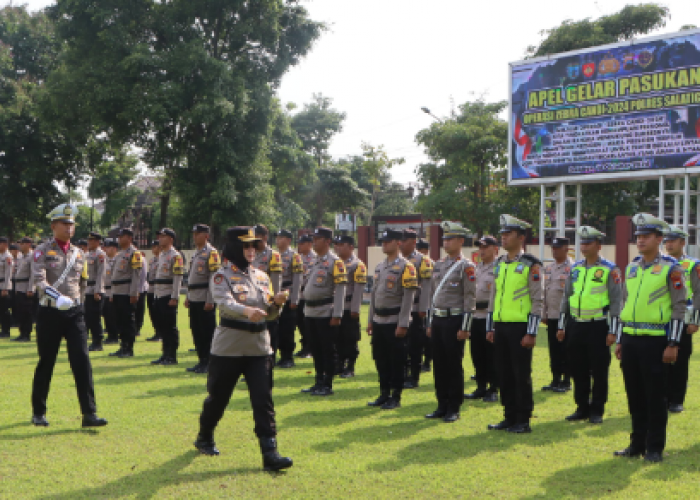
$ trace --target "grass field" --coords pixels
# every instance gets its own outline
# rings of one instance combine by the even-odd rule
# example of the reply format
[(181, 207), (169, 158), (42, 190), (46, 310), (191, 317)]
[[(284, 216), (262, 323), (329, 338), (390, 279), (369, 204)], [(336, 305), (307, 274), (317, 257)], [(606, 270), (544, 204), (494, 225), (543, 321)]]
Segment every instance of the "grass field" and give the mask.
[[(205, 394), (205, 376), (188, 374), (184, 369), (195, 362), (185, 308), (180, 310), (181, 337), (180, 364), (175, 367), (149, 366), (149, 361), (158, 357), (160, 345), (143, 341), (153, 332), (147, 327), (136, 344), (136, 357), (124, 360), (107, 357), (109, 350), (92, 356), (99, 415), (109, 419), (109, 426), (95, 430), (81, 430), (78, 401), (64, 348), (59, 355), (49, 400), (49, 428), (31, 427), (30, 392), (37, 346), (0, 340), (0, 499), (203, 498), (571, 498), (697, 498), (700, 494), (700, 381), (695, 360), (691, 367), (691, 386), (684, 414), (670, 416), (667, 451), (662, 465), (647, 465), (641, 460), (613, 459), (612, 451), (628, 445), (629, 421), (618, 361), (612, 361), (610, 401), (603, 426), (563, 421), (574, 408), (571, 393), (560, 395), (538, 391), (549, 380), (546, 338), (541, 334), (534, 356), (535, 416), (530, 436), (486, 431), (487, 424), (500, 421), (503, 412), (500, 404), (465, 403), (461, 420), (454, 424), (428, 421), (422, 416), (435, 408), (432, 374), (424, 374), (419, 390), (404, 391), (403, 408), (388, 412), (365, 406), (378, 393), (376, 376), (364, 333), (356, 379), (337, 380), (334, 397), (316, 398), (298, 392), (311, 384), (311, 360), (301, 360), (293, 370), (277, 370), (274, 397), (277, 412), (280, 452), (293, 458), (296, 465), (285, 474), (263, 473), (245, 384), (240, 384), (215, 435), (222, 456), (201, 457), (192, 446), (198, 427), (198, 417)], [(467, 353), (464, 364), (467, 377), (473, 372)], [(475, 384), (469, 381), (464, 389), (471, 391)]]

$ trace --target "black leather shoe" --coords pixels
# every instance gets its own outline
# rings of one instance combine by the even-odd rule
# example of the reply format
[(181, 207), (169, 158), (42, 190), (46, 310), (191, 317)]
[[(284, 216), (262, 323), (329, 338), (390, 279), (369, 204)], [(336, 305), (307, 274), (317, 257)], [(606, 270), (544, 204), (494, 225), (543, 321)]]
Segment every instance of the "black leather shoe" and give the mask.
[(565, 420), (570, 421), (580, 421), (589, 419), (590, 415), (587, 413), (582, 411), (576, 410), (574, 413), (566, 417), (565, 416)]
[(669, 404), (669, 406), (668, 411), (672, 413), (680, 413), (684, 411), (684, 408), (682, 404)]
[(303, 348), (297, 352), (294, 356), (294, 357), (303, 358), (309, 358), (312, 356), (310, 352), (307, 350)]
[(499, 401), (499, 397), (497, 392), (495, 392), (489, 391), (482, 399), (483, 402), (492, 403), (498, 402)]
[(659, 463), (663, 461), (663, 458), (662, 453), (658, 452), (648, 452), (644, 457), (645, 462), (655, 463)]
[(380, 408), (384, 410), (391, 410), (396, 409), (401, 407), (401, 404), (399, 399), (394, 397), (389, 397), (387, 401), (383, 404), (382, 404)]
[(10, 338), (11, 334), (7, 332), (4, 332), (0, 333), (0, 338)]
[(569, 392), (571, 389), (572, 388), (570, 380), (564, 380), (559, 384), (559, 388), (562, 389), (563, 389), (564, 392)]
[(199, 374), (207, 374), (208, 372), (208, 363), (206, 364), (203, 363), (195, 367), (194, 373)]
[(106, 345), (114, 345), (119, 344), (119, 340), (117, 339), (112, 339), (108, 338), (103, 342), (105, 346)]
[(552, 386), (551, 390), (553, 393), (557, 393), (562, 394), (568, 392), (570, 389), (570, 387), (568, 388), (562, 385), (558, 385), (553, 387)]
[(460, 413), (458, 412), (449, 412), (444, 416), (443, 421), (446, 423), (453, 423), (460, 419)]
[(32, 340), (28, 337), (24, 336), (19, 336), (10, 340), (20, 342), (29, 342)]
[(414, 389), (419, 387), (419, 383), (418, 382), (414, 380), (409, 378), (410, 379), (405, 380), (404, 385), (403, 384), (404, 389)]
[(82, 421), (82, 427), (98, 427), (105, 426), (108, 424), (107, 420), (99, 417), (95, 414), (91, 414), (87, 415), (84, 415)]
[(509, 420), (504, 420), (497, 424), (489, 424), (487, 428), (489, 429), (487, 430), (507, 430), (513, 425)]
[(292, 459), (280, 456), (280, 455), (277, 449), (277, 442), (275, 437), (266, 437), (264, 438), (259, 438), (260, 447), (263, 458), (263, 467), (265, 471), (277, 471), (291, 467), (293, 463)]
[(602, 424), (603, 422), (603, 417), (600, 415), (591, 415), (589, 419), (589, 423), (596, 424)]
[(178, 363), (177, 359), (173, 357), (165, 357), (161, 363), (160, 364), (164, 366), (177, 365)]
[(482, 399), (483, 398), (487, 395), (487, 393), (486, 389), (478, 389), (473, 392), (473, 393), (464, 395), (464, 398), (470, 400)]
[(340, 378), (346, 379), (355, 377), (355, 375), (354, 371), (349, 369), (345, 369), (341, 375), (340, 374)]
[(156, 360), (151, 361), (151, 364), (154, 365), (158, 365), (162, 364), (165, 358), (166, 357), (162, 356)]
[(426, 373), (431, 371), (431, 367), (430, 363), (424, 363), (421, 367), (421, 371), (422, 373)]
[(522, 434), (527, 433), (531, 433), (532, 431), (530, 425), (527, 423), (521, 423), (510, 427), (507, 431), (511, 433)]
[(123, 358), (129, 358), (134, 357), (134, 355), (133, 350), (129, 349), (124, 349), (121, 354), (120, 354), (116, 357)]
[(553, 381), (546, 385), (541, 388), (542, 391), (552, 391), (557, 387), (559, 386), (559, 382), (555, 381)]
[(205, 438), (199, 435), (193, 445), (203, 454), (209, 456), (218, 456), (220, 453), (215, 444), (213, 438)]
[(103, 347), (102, 344), (91, 344), (88, 349), (90, 352), (103, 351)]
[(302, 389), (301, 392), (304, 393), (312, 393), (316, 391), (319, 387), (319, 385), (317, 384), (308, 388)]
[(425, 418), (432, 419), (444, 418), (447, 414), (448, 413), (444, 410), (439, 408), (434, 411), (433, 412), (426, 415), (425, 414)]
[(380, 407), (384, 405), (389, 399), (389, 395), (387, 394), (381, 394), (375, 401), (369, 402), (367, 404), (368, 406), (375, 407)]
[(329, 387), (323, 386), (318, 388), (313, 392), (310, 394), (313, 396), (323, 396), (321, 397), (329, 396), (334, 394), (333, 390)]
[(114, 352), (108, 354), (108, 356), (113, 357), (117, 357), (121, 355), (124, 351), (121, 347), (118, 351)]
[(196, 352), (196, 349), (195, 348), (192, 348), (188, 349), (188, 352)]
[(153, 342), (158, 342), (162, 340), (161, 336), (155, 335), (151, 337), (146, 339), (146, 341)]
[(33, 417), (32, 415), (31, 423), (36, 426), (40, 426), (47, 427), (49, 426), (49, 422), (46, 419), (44, 415), (34, 415)]
[(186, 371), (189, 372), (194, 372), (199, 368), (200, 364), (198, 362), (195, 366), (186, 368)]
[(470, 380), (472, 381), (476, 381), (476, 375), (472, 375), (471, 377), (470, 375)]
[(644, 455), (644, 451), (635, 450), (630, 447), (618, 451), (616, 451), (612, 454), (617, 457), (621, 457), (634, 458)]
[(285, 369), (291, 368), (295, 367), (295, 362), (291, 359), (286, 359), (284, 360), (280, 360), (279, 364), (278, 362), (278, 367)]

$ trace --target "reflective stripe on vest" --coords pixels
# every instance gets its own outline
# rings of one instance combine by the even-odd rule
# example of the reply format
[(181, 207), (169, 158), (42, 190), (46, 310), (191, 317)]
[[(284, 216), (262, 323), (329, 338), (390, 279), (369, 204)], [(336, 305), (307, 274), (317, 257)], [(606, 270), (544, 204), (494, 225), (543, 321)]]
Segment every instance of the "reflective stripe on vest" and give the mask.
[(662, 336), (666, 335), (665, 328), (671, 319), (672, 309), (672, 302), (668, 287), (668, 278), (671, 267), (662, 263), (658, 263), (643, 269), (639, 263), (633, 263), (628, 266), (625, 283), (627, 290), (627, 299), (619, 319), (625, 323), (623, 330), (628, 335), (643, 335)]
[(515, 261), (508, 263), (504, 262), (498, 263), (494, 270), (496, 285), (496, 292), (494, 299), (493, 319), (497, 322), (527, 322), (532, 306), (530, 297), (528, 280), (530, 267), (521, 261)]
[(607, 281), (610, 270), (607, 266), (596, 266), (589, 268), (582, 266), (576, 266), (572, 271), (572, 277), (573, 293), (569, 299), (570, 310), (573, 317), (580, 319), (597, 319), (605, 317), (610, 303), (608, 294)]

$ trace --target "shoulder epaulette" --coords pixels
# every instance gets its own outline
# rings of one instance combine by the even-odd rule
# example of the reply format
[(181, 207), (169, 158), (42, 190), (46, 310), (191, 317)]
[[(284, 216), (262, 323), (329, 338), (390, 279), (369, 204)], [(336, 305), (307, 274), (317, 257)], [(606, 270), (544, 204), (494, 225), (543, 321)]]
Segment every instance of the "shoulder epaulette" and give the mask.
[(666, 255), (662, 255), (661, 258), (667, 262), (673, 265), (678, 265), (678, 260), (670, 256)]
[(530, 266), (535, 265), (542, 265), (542, 262), (538, 259), (532, 255), (528, 253), (523, 253), (520, 258), (521, 261), (524, 261), (530, 264)]
[(575, 262), (572, 267), (574, 267), (583, 266), (585, 262), (585, 259), (582, 259)]
[(611, 261), (607, 260), (608, 259), (601, 258), (601, 263), (610, 269), (617, 267), (616, 264)]
[(638, 256), (633, 259), (633, 262), (637, 262), (641, 261), (642, 257), (641, 255)]

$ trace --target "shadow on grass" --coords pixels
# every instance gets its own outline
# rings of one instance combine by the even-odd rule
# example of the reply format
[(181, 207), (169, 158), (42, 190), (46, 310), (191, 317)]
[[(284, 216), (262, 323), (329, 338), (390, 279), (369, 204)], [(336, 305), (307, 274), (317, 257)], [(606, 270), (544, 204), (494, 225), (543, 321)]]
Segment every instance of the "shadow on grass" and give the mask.
[(282, 418), (281, 425), (294, 428), (313, 427), (313, 428), (342, 426), (353, 421), (370, 416), (365, 406), (356, 408), (339, 408), (305, 412)]
[[(37, 428), (36, 432), (31, 434), (7, 434), (0, 432), (0, 441), (19, 441), (38, 438), (45, 438), (51, 436), (58, 436), (70, 434), (93, 435), (98, 435), (99, 431), (95, 429), (84, 429), (80, 428), (74, 429), (69, 429), (45, 430), (42, 428)], [(13, 427), (30, 427), (31, 423), (19, 423), (12, 426)]]
[(133, 399), (146, 399), (164, 397), (168, 397), (172, 398), (177, 397), (187, 397), (200, 395), (203, 399), (207, 396), (206, 379), (202, 379), (201, 383), (194, 384), (174, 387), (151, 390), (146, 389), (142, 394), (133, 397)]
[[(152, 366), (152, 373), (133, 375), (128, 374), (120, 376), (100, 378), (99, 385), (112, 385), (135, 384), (160, 380), (165, 378), (174, 380), (185, 379), (190, 379), (195, 376), (185, 371), (184, 368), (180, 369), (173, 369), (170, 367)], [(131, 366), (142, 369), (144, 365), (126, 365), (122, 368), (127, 368)], [(206, 377), (202, 376), (201, 379), (203, 383), (206, 383)]]
[[(183, 473), (182, 470), (191, 464), (193, 460), (199, 456), (199, 452), (193, 450), (184, 453), (154, 468), (119, 478), (104, 485), (79, 489), (64, 493), (39, 497), (45, 500), (74, 500), (78, 498), (115, 498), (129, 497), (144, 500), (158, 497), (162, 488), (206, 481), (235, 474), (241, 474), (262, 473), (260, 468), (241, 468), (203, 472)], [(202, 460), (216, 460), (209, 457), (201, 457)]]

